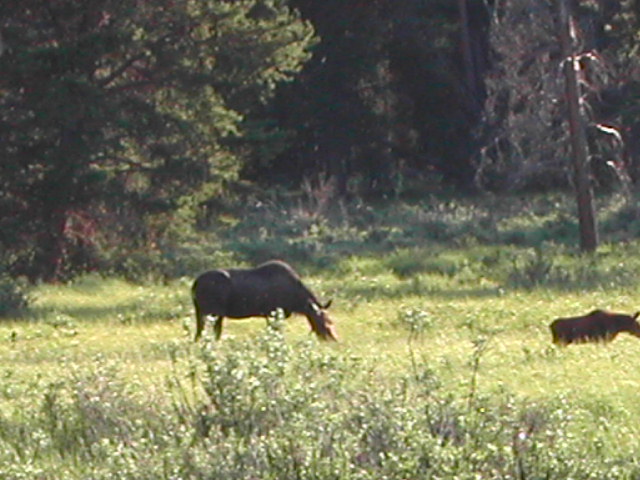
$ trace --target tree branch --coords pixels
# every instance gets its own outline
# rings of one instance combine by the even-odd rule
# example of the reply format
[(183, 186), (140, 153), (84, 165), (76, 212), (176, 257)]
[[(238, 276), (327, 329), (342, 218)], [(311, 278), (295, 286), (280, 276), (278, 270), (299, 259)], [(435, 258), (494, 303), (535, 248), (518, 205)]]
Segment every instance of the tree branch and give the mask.
[(97, 82), (99, 87), (105, 87), (108, 85), (120, 76), (137, 61), (142, 59), (146, 56), (144, 53), (140, 53), (126, 61), (109, 75), (103, 79)]

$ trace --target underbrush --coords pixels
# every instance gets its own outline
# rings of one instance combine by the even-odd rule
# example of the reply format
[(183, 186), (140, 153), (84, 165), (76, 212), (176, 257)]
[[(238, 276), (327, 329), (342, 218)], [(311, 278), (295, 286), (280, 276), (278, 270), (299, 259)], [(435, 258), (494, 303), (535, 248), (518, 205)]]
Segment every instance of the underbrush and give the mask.
[(31, 300), (28, 294), (26, 282), (21, 279), (17, 279), (10, 276), (5, 264), (5, 260), (0, 253), (0, 318), (7, 317), (25, 310), (28, 306)]
[(222, 217), (203, 230), (176, 235), (148, 250), (132, 252), (124, 251), (110, 259), (108, 272), (136, 281), (168, 281), (185, 276), (192, 278), (201, 271), (222, 266), (255, 265), (273, 258), (283, 259), (306, 272), (319, 273), (341, 271), (349, 258), (382, 258), (387, 268), (401, 279), (411, 279), (427, 274), (469, 283), (484, 277), (502, 288), (533, 288), (539, 286), (554, 288), (613, 288), (631, 284), (639, 280), (637, 262), (628, 254), (636, 248), (637, 208), (615, 195), (598, 200), (601, 223), (601, 246), (596, 255), (584, 256), (578, 250), (578, 226), (573, 199), (559, 194), (536, 197), (477, 197), (450, 199), (432, 198), (410, 204), (398, 201), (376, 205), (337, 202), (323, 206), (322, 212), (315, 211), (312, 205), (276, 197), (268, 203), (249, 201), (237, 212), (237, 218)]
[(164, 389), (156, 389), (153, 397), (141, 396), (120, 380), (117, 368), (103, 360), (89, 370), (76, 370), (30, 394), (39, 401), (21, 404), (0, 413), (0, 477), (8, 479), (208, 479), (212, 478), (263, 479), (301, 478), (310, 479), (503, 478), (592, 479), (634, 477), (640, 473), (631, 455), (636, 445), (612, 449), (596, 428), (587, 437), (574, 434), (599, 416), (561, 396), (544, 403), (518, 399), (506, 392), (489, 399), (475, 391), (473, 379), (481, 367), (483, 351), (479, 345), (469, 361), (469, 389), (457, 394), (444, 391), (431, 365), (416, 358), (408, 368), (386, 376), (366, 359), (318, 346), (312, 340), (288, 345), (281, 332), (281, 318), (272, 318), (265, 334), (252, 341), (231, 340), (223, 344), (205, 344), (197, 349), (177, 342), (165, 350), (174, 367)]

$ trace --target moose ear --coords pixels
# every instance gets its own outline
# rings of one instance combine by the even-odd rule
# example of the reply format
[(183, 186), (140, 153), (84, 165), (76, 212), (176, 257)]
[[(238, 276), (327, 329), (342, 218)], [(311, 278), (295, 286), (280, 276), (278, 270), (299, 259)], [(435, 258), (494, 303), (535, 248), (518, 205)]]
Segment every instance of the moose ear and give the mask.
[(636, 319), (637, 319), (640, 314), (640, 311), (636, 312), (633, 316), (634, 321)]

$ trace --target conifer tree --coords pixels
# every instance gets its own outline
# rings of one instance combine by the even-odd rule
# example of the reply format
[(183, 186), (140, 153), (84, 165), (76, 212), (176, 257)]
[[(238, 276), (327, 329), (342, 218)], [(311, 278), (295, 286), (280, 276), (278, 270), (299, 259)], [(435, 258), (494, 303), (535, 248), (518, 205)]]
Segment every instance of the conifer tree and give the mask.
[(12, 256), (13, 271), (35, 278), (55, 279), (69, 269), (71, 245), (92, 248), (98, 231), (119, 225), (116, 220), (106, 227), (103, 221), (127, 210), (136, 212), (141, 222), (149, 213), (173, 211), (186, 203), (210, 196), (235, 177), (250, 146), (242, 141), (244, 129), (254, 112), (271, 97), (277, 84), (289, 80), (309, 57), (309, 48), (313, 41), (313, 29), (281, 0), (248, 0), (233, 2), (217, 0), (4, 0), (0, 4), (0, 27), (4, 47), (0, 60), (0, 206), (0, 246)]

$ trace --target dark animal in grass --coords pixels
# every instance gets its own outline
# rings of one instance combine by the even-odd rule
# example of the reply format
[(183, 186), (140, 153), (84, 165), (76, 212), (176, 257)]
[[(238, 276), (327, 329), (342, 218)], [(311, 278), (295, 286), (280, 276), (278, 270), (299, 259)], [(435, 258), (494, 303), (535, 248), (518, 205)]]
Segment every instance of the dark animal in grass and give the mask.
[(633, 316), (624, 314), (608, 312), (601, 310), (595, 310), (588, 314), (583, 316), (556, 319), (550, 325), (554, 343), (560, 345), (565, 345), (573, 343), (596, 342), (607, 342), (613, 340), (620, 332), (627, 332), (637, 337), (640, 337), (640, 325), (637, 320), (640, 312), (635, 313)]
[(281, 308), (287, 318), (294, 312), (306, 316), (313, 332), (322, 340), (337, 340), (335, 328), (331, 319), (325, 310), (330, 306), (330, 301), (322, 305), (300, 279), (296, 272), (285, 262), (273, 260), (252, 269), (240, 269), (236, 268), (212, 270), (201, 274), (195, 281), (192, 287), (192, 296), (195, 308), (196, 320), (195, 340), (200, 339), (205, 323), (205, 317), (210, 316), (214, 317), (214, 331), (216, 340), (221, 337), (223, 318), (243, 318), (255, 316), (267, 316)]

